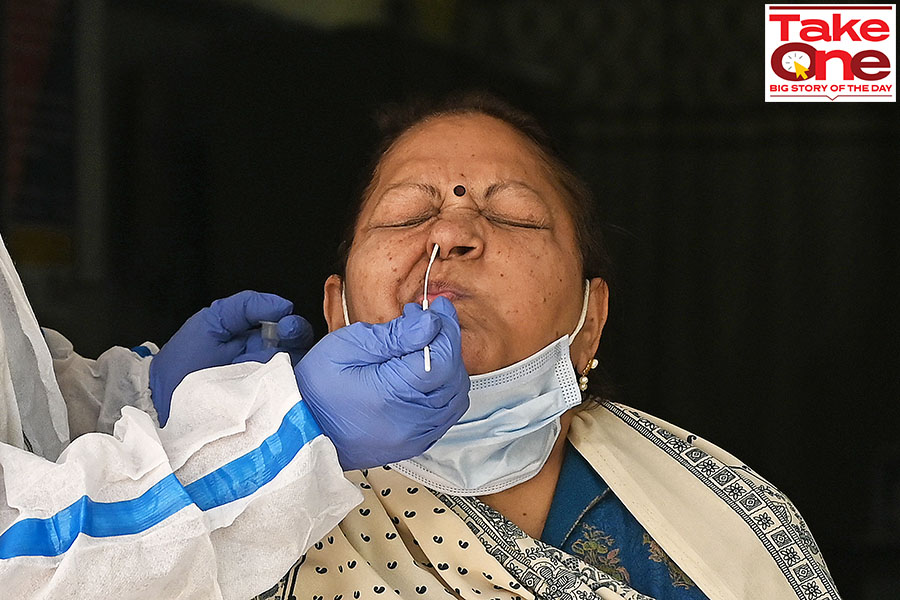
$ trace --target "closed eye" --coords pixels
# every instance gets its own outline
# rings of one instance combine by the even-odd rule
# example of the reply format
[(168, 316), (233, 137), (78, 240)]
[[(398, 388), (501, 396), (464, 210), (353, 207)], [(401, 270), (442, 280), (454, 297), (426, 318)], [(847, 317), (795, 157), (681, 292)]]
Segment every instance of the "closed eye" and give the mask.
[(551, 228), (552, 220), (546, 203), (541, 196), (534, 188), (526, 183), (517, 181), (505, 181), (492, 184), (485, 193), (485, 202), (481, 212), (490, 222), (498, 225), (523, 229), (542, 230)]
[(403, 228), (414, 227), (423, 224), (432, 218), (432, 214), (423, 214), (397, 222), (389, 223), (382, 223), (374, 226), (374, 228)]
[(493, 214), (484, 214), (485, 218), (489, 221), (495, 224), (512, 227), (536, 230), (545, 230), (550, 228), (542, 222), (526, 221)]

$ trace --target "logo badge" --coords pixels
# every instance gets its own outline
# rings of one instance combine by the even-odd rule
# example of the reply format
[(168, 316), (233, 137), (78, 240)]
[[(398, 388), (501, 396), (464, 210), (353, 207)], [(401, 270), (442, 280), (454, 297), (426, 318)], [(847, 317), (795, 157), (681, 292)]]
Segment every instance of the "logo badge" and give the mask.
[(765, 101), (770, 102), (896, 102), (896, 4), (866, 5), (821, 4), (785, 5), (766, 4), (765, 9)]

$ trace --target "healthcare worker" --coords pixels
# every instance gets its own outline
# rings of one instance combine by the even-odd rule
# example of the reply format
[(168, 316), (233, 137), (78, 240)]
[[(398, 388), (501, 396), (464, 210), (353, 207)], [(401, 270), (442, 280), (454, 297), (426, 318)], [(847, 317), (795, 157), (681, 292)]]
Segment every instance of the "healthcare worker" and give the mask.
[[(150, 342), (132, 350), (115, 347), (93, 361), (79, 356), (59, 332), (40, 329), (4, 243), (0, 244), (0, 597), (20, 599), (66, 598), (241, 599), (255, 596), (274, 585), (303, 552), (335, 526), (362, 498), (341, 471), (384, 464), (418, 456), (441, 436), (468, 408), (468, 379), (461, 359), (459, 326), (452, 305), (444, 299), (425, 311), (411, 303), (395, 321), (376, 325), (360, 323), (330, 334), (303, 356), (312, 339), (308, 323), (291, 313), (292, 304), (274, 295), (246, 291), (218, 301), (191, 317), (160, 351)], [(261, 320), (278, 321), (279, 349), (265, 349), (257, 328)], [(430, 345), (431, 371), (423, 372), (423, 348)], [(301, 376), (309, 393), (302, 399), (297, 387)]]

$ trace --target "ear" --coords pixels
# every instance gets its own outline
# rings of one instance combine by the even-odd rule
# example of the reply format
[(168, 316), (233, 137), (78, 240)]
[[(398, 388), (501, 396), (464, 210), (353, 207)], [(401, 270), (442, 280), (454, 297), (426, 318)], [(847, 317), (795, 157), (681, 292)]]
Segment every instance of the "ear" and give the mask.
[(590, 294), (585, 322), (570, 349), (570, 355), (577, 373), (581, 373), (597, 352), (602, 332), (608, 316), (608, 288), (604, 280), (600, 278), (595, 278), (590, 281)]
[(342, 304), (342, 297), (343, 283), (342, 279), (339, 275), (333, 274), (326, 279), (324, 287), (323, 313), (330, 333), (346, 325), (344, 318)]

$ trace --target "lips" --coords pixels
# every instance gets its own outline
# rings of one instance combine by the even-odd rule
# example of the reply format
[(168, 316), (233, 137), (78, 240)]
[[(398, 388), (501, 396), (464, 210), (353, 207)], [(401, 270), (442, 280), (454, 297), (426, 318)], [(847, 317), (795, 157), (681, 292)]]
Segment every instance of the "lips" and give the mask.
[[(428, 283), (428, 293), (427, 297), (429, 303), (433, 302), (435, 298), (442, 296), (453, 302), (467, 298), (470, 294), (466, 289), (453, 282), (436, 279), (431, 279)], [(421, 303), (422, 295), (420, 291), (412, 301)]]

